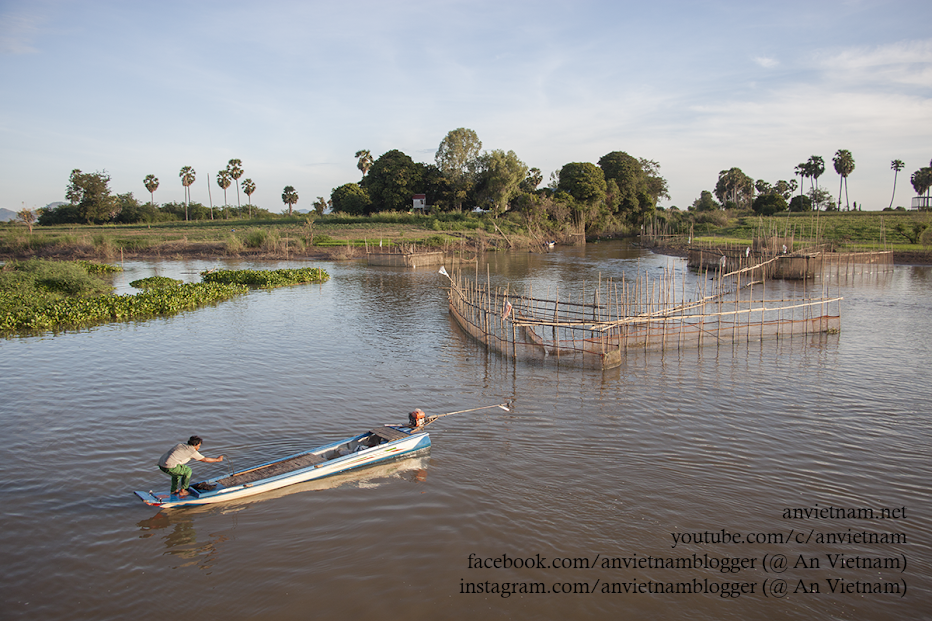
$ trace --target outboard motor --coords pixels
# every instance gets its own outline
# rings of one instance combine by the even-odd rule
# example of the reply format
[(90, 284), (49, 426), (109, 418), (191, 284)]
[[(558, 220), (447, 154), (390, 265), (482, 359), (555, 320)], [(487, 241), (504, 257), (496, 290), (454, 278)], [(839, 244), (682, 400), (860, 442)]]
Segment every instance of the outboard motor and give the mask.
[(420, 409), (416, 409), (409, 413), (409, 426), (413, 428), (420, 428), (425, 424), (426, 420), (426, 414)]

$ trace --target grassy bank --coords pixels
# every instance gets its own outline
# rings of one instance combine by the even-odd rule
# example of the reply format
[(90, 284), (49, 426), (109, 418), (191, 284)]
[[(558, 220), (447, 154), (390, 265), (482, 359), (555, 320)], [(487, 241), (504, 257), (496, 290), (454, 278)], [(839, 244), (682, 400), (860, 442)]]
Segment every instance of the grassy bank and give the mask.
[[(368, 247), (460, 250), (469, 253), (491, 249), (539, 249), (545, 239), (528, 232), (519, 213), (509, 213), (499, 219), (471, 214), (414, 215), (405, 213), (392, 213), (363, 217), (336, 216), (279, 218), (274, 220), (227, 220), (155, 223), (150, 225), (70, 225), (35, 227), (31, 233), (22, 223), (0, 223), (0, 259), (23, 259), (37, 257), (107, 261), (132, 258), (170, 258), (349, 259), (364, 256)], [(674, 247), (690, 238), (713, 245), (750, 244), (755, 236), (792, 235), (798, 244), (831, 243), (838, 251), (891, 250), (908, 262), (932, 262), (932, 212), (868, 212), (788, 213), (765, 218), (751, 214), (720, 211), (703, 213), (661, 212), (645, 228), (666, 234), (662, 238)], [(560, 234), (547, 233), (547, 239), (563, 240)]]
[(187, 257), (322, 258), (343, 259), (364, 256), (367, 246), (440, 248), (460, 246), (471, 250), (532, 245), (536, 241), (528, 236), (518, 217), (497, 219), (469, 214), (446, 214), (438, 216), (423, 216), (399, 213), (364, 217), (324, 216), (316, 218), (299, 217), (271, 220), (235, 220), (155, 223), (148, 225), (70, 225), (35, 227), (31, 233), (22, 224), (8, 223), (0, 225), (0, 259), (18, 259), (35, 257), (112, 259), (138, 257), (180, 258)]
[(796, 248), (824, 244), (840, 252), (877, 251), (882, 250), (893, 251), (897, 262), (918, 263), (932, 263), (932, 212), (832, 212), (786, 213), (770, 217), (724, 212), (714, 212), (705, 214), (696, 214), (689, 222), (672, 218), (655, 220), (653, 231), (659, 235), (649, 242), (673, 249), (685, 248), (690, 237), (693, 244), (712, 246), (750, 246), (755, 237), (793, 237)]

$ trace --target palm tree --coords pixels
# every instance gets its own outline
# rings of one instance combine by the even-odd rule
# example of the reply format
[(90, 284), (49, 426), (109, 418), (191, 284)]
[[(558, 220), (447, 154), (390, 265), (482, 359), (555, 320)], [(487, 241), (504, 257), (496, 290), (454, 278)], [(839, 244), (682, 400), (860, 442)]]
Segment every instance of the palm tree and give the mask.
[(891, 167), (895, 172), (893, 192), (890, 203), (889, 208), (892, 209), (892, 205), (895, 197), (896, 181), (898, 173), (901, 170), (905, 167), (905, 163), (901, 159), (896, 159), (891, 161)]
[(150, 191), (151, 202), (154, 207), (154, 191), (156, 191), (159, 185), (159, 181), (154, 175), (150, 174), (145, 177), (143, 182), (148, 191)]
[[(228, 161), (227, 172), (235, 184), (244, 173), (241, 160), (239, 159), (232, 159)], [(240, 207), (239, 187), (237, 184), (237, 206)]]
[(845, 149), (839, 149), (836, 153), (833, 159), (834, 167), (836, 171), (840, 176), (839, 194), (838, 203), (840, 211), (842, 182), (844, 183), (846, 200), (846, 211), (850, 211), (850, 205), (848, 200), (847, 183), (847, 178), (855, 168), (855, 162), (852, 153)]
[[(248, 178), (243, 180), (242, 186), (244, 193), (246, 193), (251, 206), (251, 196), (254, 192), (256, 188), (255, 183), (250, 179)], [(251, 207), (249, 210), (249, 216), (251, 219)]]
[(924, 209), (930, 207), (928, 200), (928, 193), (932, 185), (932, 162), (930, 162), (930, 166), (921, 168), (920, 170), (914, 172), (911, 178), (911, 183), (916, 192), (918, 197), (922, 198), (925, 193), (927, 201), (919, 201), (919, 208)]
[(358, 158), (358, 162), (357, 166), (362, 172), (364, 177), (374, 162), (369, 150), (363, 150), (356, 151), (355, 157)]
[(800, 182), (799, 186), (800, 192), (800, 196), (803, 196), (804, 182), (805, 178), (808, 177), (809, 166), (810, 165), (806, 162), (798, 164), (795, 168), (795, 175), (798, 175), (800, 178)]
[(282, 200), (288, 207), (289, 216), (293, 215), (292, 214), (292, 206), (297, 203), (299, 197), (294, 187), (289, 185), (284, 188), (282, 196)]
[(183, 166), (179, 174), (185, 190), (185, 220), (188, 221), (188, 206), (190, 202), (190, 186), (194, 183), (196, 176), (196, 171), (190, 166)]
[(818, 189), (818, 178), (825, 172), (825, 165), (822, 156), (815, 156), (810, 157), (807, 163), (808, 167), (808, 176), (814, 181), (814, 185), (813, 189), (817, 191)]
[(218, 185), (223, 189), (224, 193), (224, 206), (227, 207), (227, 195), (226, 191), (230, 186), (232, 182), (231, 181), (229, 170), (223, 169), (218, 172), (216, 180)]

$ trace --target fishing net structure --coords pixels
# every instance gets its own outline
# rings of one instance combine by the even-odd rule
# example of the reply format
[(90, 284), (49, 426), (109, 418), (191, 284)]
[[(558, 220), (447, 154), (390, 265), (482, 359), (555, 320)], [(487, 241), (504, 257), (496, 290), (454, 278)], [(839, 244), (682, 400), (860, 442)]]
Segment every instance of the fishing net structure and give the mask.
[(456, 270), (449, 276), (448, 304), (451, 317), (470, 336), (508, 358), (539, 360), (566, 366), (606, 369), (619, 366), (629, 352), (675, 350), (840, 332), (840, 296), (830, 297), (824, 286), (820, 296), (768, 295), (767, 278), (768, 266), (780, 259), (776, 258), (728, 271), (728, 261), (717, 260), (718, 271), (701, 273), (687, 292), (687, 276), (669, 268), (654, 279), (644, 272), (631, 279), (624, 275), (620, 280), (600, 278), (595, 287), (568, 296), (535, 297), (532, 290), (520, 293), (508, 287), (493, 287), (488, 276), (483, 283), (477, 273), (473, 279)]

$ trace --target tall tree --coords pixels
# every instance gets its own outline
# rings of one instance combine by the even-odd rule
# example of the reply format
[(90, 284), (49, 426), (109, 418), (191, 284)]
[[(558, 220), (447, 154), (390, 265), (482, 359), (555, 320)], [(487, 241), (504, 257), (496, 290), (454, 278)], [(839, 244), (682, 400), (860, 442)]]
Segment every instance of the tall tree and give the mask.
[(70, 176), (66, 196), (75, 208), (79, 217), (88, 223), (101, 224), (111, 221), (119, 212), (119, 206), (115, 198), (110, 193), (109, 185), (110, 177), (105, 171), (90, 173), (83, 173), (78, 169), (74, 169)]
[(154, 205), (154, 193), (157, 189), (159, 185), (159, 180), (152, 174), (148, 174), (143, 181), (145, 186), (150, 193), (151, 198), (150, 202)]
[(847, 177), (852, 173), (855, 168), (855, 162), (853, 156), (849, 150), (843, 149), (839, 149), (833, 158), (833, 162), (835, 170), (840, 176), (840, 180), (838, 200), (838, 206), (840, 211), (842, 183), (844, 183), (846, 203), (846, 211), (850, 211), (850, 204), (848, 199), (847, 182)]
[(521, 190), (525, 192), (532, 193), (536, 191), (543, 179), (542, 171), (538, 167), (533, 167), (528, 170), (526, 178), (521, 184)]
[(913, 173), (911, 177), (911, 183), (916, 192), (918, 197), (922, 198), (925, 194), (926, 201), (920, 201), (919, 209), (927, 209), (932, 207), (929, 202), (929, 192), (932, 187), (932, 162), (930, 162), (930, 166), (921, 168)]
[(615, 151), (602, 156), (598, 162), (607, 183), (614, 181), (616, 188), (611, 193), (610, 207), (617, 213), (623, 216), (631, 223), (637, 225), (654, 210), (656, 204), (660, 197), (669, 197), (666, 180), (659, 175), (659, 163), (642, 158), (638, 159), (622, 151)]
[(754, 186), (754, 181), (748, 176), (738, 167), (734, 167), (730, 169), (721, 171), (715, 189), (715, 195), (722, 204), (727, 206), (727, 202), (731, 201), (739, 208), (749, 209), (753, 200)]
[(660, 164), (653, 160), (649, 160), (645, 158), (639, 158), (639, 162), (644, 175), (644, 183), (648, 192), (652, 198), (655, 205), (663, 198), (670, 199), (667, 181), (660, 174)]
[[(808, 165), (808, 175), (812, 180), (814, 184), (813, 190), (818, 192), (818, 178), (825, 172), (825, 165), (822, 157), (813, 155), (809, 159), (807, 163)], [(816, 205), (820, 203), (815, 202)]]
[(347, 183), (332, 190), (330, 203), (334, 211), (354, 215), (366, 215), (369, 211), (371, 204), (368, 192), (356, 183)]
[(759, 179), (753, 184), (759, 196), (760, 195), (766, 195), (770, 194), (774, 192), (773, 187), (770, 183), (763, 179)]
[(449, 132), (440, 144), (435, 156), (435, 160), (438, 167), (449, 179), (453, 192), (453, 206), (455, 210), (461, 211), (462, 205), (473, 185), (477, 169), (477, 162), (482, 144), (474, 130), (463, 128), (459, 128)]
[(190, 203), (190, 187), (196, 179), (196, 171), (190, 166), (184, 166), (180, 171), (179, 176), (185, 189), (185, 220), (188, 221), (188, 207)]
[(484, 153), (479, 158), (479, 171), (477, 181), (478, 194), (492, 205), (493, 215), (497, 217), (508, 210), (510, 201), (519, 193), (520, 184), (527, 178), (528, 168), (517, 156), (512, 150), (507, 153), (501, 150), (494, 150), (490, 153)]
[(251, 219), (251, 195), (255, 192), (256, 188), (255, 182), (248, 178), (243, 180), (242, 185), (243, 192), (247, 195), (250, 207), (248, 214)]
[(800, 196), (803, 197), (804, 182), (806, 177), (808, 177), (809, 166), (808, 162), (804, 162), (797, 165), (794, 170), (795, 171), (795, 175), (800, 177), (799, 187), (800, 191)]
[(696, 212), (713, 211), (723, 208), (713, 197), (713, 194), (707, 190), (702, 190), (699, 198), (695, 200), (689, 209)]
[(903, 161), (899, 159), (891, 160), (891, 168), (895, 171), (893, 191), (889, 207), (892, 209), (893, 201), (894, 203), (897, 176), (899, 171), (904, 169), (905, 165)]
[(569, 163), (563, 166), (560, 171), (559, 191), (564, 192), (572, 198), (574, 218), (578, 233), (584, 233), (586, 228), (606, 199), (607, 185), (603, 169), (589, 162)]
[(422, 167), (415, 164), (409, 156), (398, 150), (390, 150), (378, 158), (360, 184), (368, 193), (372, 203), (373, 212), (390, 211), (407, 211), (412, 207), (412, 196), (420, 191), (423, 172)]
[(237, 194), (237, 204), (238, 208), (241, 207), (240, 203), (239, 188), (238, 181), (244, 172), (242, 167), (242, 163), (240, 159), (230, 159), (227, 166), (227, 171), (234, 184), (236, 184)]
[(318, 196), (316, 201), (312, 204), (315, 211), (318, 215), (323, 215), (325, 211), (328, 206), (328, 201), (323, 197)]
[(292, 209), (294, 204), (298, 203), (298, 194), (293, 186), (288, 185), (284, 188), (282, 196), (283, 203), (288, 206), (288, 211), (290, 217), (293, 213)]
[(364, 177), (372, 166), (373, 162), (373, 159), (369, 150), (365, 149), (356, 152), (355, 156), (358, 160), (357, 167), (362, 172)]
[(224, 193), (224, 206), (227, 206), (227, 190), (230, 186), (232, 182), (230, 173), (228, 169), (223, 169), (218, 171), (216, 179), (218, 185), (223, 189)]

